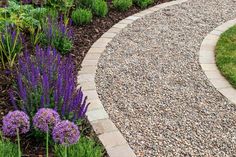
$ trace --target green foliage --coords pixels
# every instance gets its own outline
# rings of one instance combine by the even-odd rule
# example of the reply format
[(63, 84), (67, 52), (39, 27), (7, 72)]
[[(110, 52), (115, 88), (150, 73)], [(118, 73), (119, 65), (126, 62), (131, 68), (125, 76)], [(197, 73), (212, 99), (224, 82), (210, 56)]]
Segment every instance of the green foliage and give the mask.
[(23, 48), (21, 39), (20, 34), (19, 28), (14, 27), (6, 26), (4, 31), (0, 33), (1, 37), (0, 38), (0, 54), (1, 62), (4, 68), (5, 66), (5, 64), (8, 63), (9, 67), (13, 67), (15, 60), (16, 56), (21, 52), (22, 48)]
[(236, 26), (234, 26), (222, 34), (217, 44), (216, 49), (216, 63), (218, 67), (221, 72), (232, 85), (235, 89), (236, 87)]
[(57, 34), (53, 41), (53, 45), (62, 55), (66, 54), (71, 50), (73, 46), (72, 41), (71, 39), (63, 36), (59, 34)]
[(64, 13), (65, 14), (67, 14), (71, 11), (70, 10), (74, 5), (74, 0), (47, 0), (47, 5), (51, 8), (57, 9), (58, 10)]
[(12, 143), (8, 140), (7, 139), (3, 139), (1, 132), (0, 135), (0, 157), (16, 157), (18, 156), (17, 145), (16, 145)]
[(133, 3), (132, 0), (113, 0), (113, 3), (114, 7), (120, 11), (126, 11), (131, 7)]
[(75, 1), (78, 7), (87, 8), (91, 8), (94, 2), (94, 0), (77, 0)]
[(1, 8), (0, 11), (0, 25), (4, 25), (6, 23), (14, 24), (24, 30), (29, 30), (34, 29), (41, 26), (39, 25), (43, 22), (45, 18), (44, 18), (47, 14), (47, 9), (45, 8), (35, 8), (31, 5), (20, 5), (13, 1), (9, 1), (9, 6), (6, 8)]
[(92, 8), (93, 13), (97, 16), (101, 17), (105, 17), (108, 12), (108, 7), (106, 1), (102, 0), (94, 0), (94, 2)]
[(134, 0), (134, 3), (140, 7), (143, 8), (145, 8), (149, 5), (154, 3), (154, 0)]
[(39, 43), (43, 46), (48, 47), (46, 46), (51, 46), (58, 50), (62, 55), (66, 54), (72, 49), (73, 45), (72, 41), (71, 32), (67, 27), (64, 21), (64, 19), (62, 16), (60, 22), (55, 21), (55, 19), (50, 19), (52, 20), (47, 22), (42, 26), (43, 30), (39, 35)]
[(90, 23), (92, 19), (92, 15), (91, 11), (86, 9), (83, 9), (79, 8), (81, 9), (76, 9), (76, 10), (72, 12), (72, 16), (71, 17), (73, 22), (77, 25), (82, 25)]
[[(81, 137), (78, 143), (74, 145), (68, 147), (67, 154), (68, 157), (102, 157), (103, 155), (103, 148), (93, 140), (86, 137)], [(56, 157), (64, 157), (64, 146), (62, 145), (55, 145), (54, 150)]]

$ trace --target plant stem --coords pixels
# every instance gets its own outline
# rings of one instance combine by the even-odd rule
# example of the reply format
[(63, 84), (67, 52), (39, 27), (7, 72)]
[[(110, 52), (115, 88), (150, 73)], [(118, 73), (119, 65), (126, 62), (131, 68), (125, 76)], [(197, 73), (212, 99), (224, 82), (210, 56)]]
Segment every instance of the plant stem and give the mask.
[(21, 157), (21, 154), (20, 143), (19, 130), (17, 127), (17, 135), (18, 149), (18, 157)]
[(49, 135), (49, 131), (47, 131), (46, 138), (46, 157), (48, 157), (49, 153), (48, 154), (48, 149)]
[(67, 157), (67, 146), (65, 145), (64, 153), (64, 157)]

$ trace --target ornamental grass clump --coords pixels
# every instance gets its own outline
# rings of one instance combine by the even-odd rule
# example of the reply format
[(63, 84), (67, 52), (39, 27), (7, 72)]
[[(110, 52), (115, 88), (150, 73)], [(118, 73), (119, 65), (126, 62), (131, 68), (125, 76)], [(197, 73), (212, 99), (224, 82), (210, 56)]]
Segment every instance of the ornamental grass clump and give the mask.
[(3, 134), (7, 136), (17, 136), (18, 146), (18, 157), (21, 157), (20, 142), (20, 134), (24, 134), (28, 132), (30, 129), (30, 123), (29, 118), (27, 114), (21, 111), (17, 111), (10, 112), (4, 117), (3, 118), (3, 127), (2, 125)]
[(52, 109), (46, 108), (41, 108), (35, 115), (33, 119), (33, 124), (35, 128), (40, 130), (41, 131), (46, 133), (46, 157), (48, 157), (49, 153), (48, 149), (49, 139), (49, 132), (59, 121), (60, 123), (60, 117), (58, 113)]
[(9, 66), (9, 67), (13, 67), (13, 64), (14, 66), (16, 56), (21, 52), (23, 47), (22, 44), (22, 39), (19, 28), (15, 26), (5, 26), (5, 30), (4, 28), (3, 31), (0, 32), (0, 53), (1, 63), (5, 69), (6, 62)]
[(64, 145), (64, 157), (67, 157), (67, 147), (70, 145), (76, 144), (78, 142), (80, 135), (80, 133), (77, 125), (74, 124), (74, 123), (67, 120), (65, 120), (56, 124), (56, 125), (53, 130), (52, 134), (54, 141), (60, 144)]
[(76, 78), (76, 74), (74, 68), (74, 63), (71, 57), (63, 58), (58, 54), (56, 50), (49, 47), (45, 49), (43, 49), (38, 46), (36, 48), (35, 56), (31, 56), (26, 52), (19, 58), (17, 70), (16, 75), (17, 80), (15, 86), (10, 93), (11, 101), (15, 108), (25, 111), (32, 118), (35, 114), (40, 108), (49, 108), (53, 109), (58, 112), (62, 119), (68, 119), (74, 121), (80, 119), (84, 117), (87, 110), (89, 104), (85, 101), (87, 100), (82, 91), (81, 88), (77, 89)]

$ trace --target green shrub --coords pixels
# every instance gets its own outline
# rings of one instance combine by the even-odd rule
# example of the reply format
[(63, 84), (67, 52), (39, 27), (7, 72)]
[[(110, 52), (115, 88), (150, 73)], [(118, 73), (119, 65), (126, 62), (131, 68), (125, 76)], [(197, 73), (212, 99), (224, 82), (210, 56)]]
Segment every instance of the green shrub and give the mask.
[(132, 5), (132, 0), (113, 0), (113, 4), (115, 8), (116, 8), (120, 11), (125, 11), (129, 9)]
[(17, 145), (16, 145), (12, 143), (8, 140), (4, 140), (2, 137), (1, 132), (0, 134), (0, 157), (16, 157), (18, 156), (18, 152)]
[(73, 22), (77, 25), (82, 25), (90, 23), (92, 19), (92, 15), (91, 11), (86, 9), (83, 9), (79, 8), (81, 9), (76, 9), (76, 10), (72, 12), (72, 16), (71, 17)]
[(102, 0), (95, 0), (93, 4), (92, 9), (95, 15), (102, 17), (105, 17), (108, 12), (108, 7), (106, 1)]
[[(103, 149), (100, 145), (95, 143), (95, 141), (86, 137), (81, 137), (78, 143), (74, 145), (68, 147), (67, 157), (102, 157), (103, 155)], [(62, 145), (55, 145), (54, 149), (55, 155), (57, 157), (64, 157), (64, 146)]]
[(142, 8), (145, 8), (149, 5), (154, 3), (154, 0), (134, 0), (135, 4)]

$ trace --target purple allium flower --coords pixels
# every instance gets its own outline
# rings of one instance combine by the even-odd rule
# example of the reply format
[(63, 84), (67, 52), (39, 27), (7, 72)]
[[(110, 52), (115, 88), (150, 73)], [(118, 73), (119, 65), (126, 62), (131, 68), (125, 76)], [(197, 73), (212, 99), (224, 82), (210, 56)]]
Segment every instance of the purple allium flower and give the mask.
[(74, 123), (67, 120), (65, 120), (56, 124), (56, 125), (53, 130), (52, 134), (54, 141), (64, 145), (71, 145), (77, 143), (78, 139), (79, 141), (80, 133), (78, 127)]
[(30, 123), (29, 118), (27, 114), (21, 111), (17, 110), (16, 111), (10, 112), (5, 116), (4, 116), (3, 120), (3, 124), (2, 128), (3, 132), (6, 136), (13, 136), (17, 135), (17, 129), (19, 129), (19, 134), (23, 134), (28, 132), (30, 128)]
[(41, 110), (40, 108), (34, 117), (33, 120), (33, 125), (41, 131), (45, 132), (49, 131), (49, 129), (53, 128), (59, 121), (60, 123), (60, 117), (58, 113), (52, 109), (46, 108), (41, 108)]

